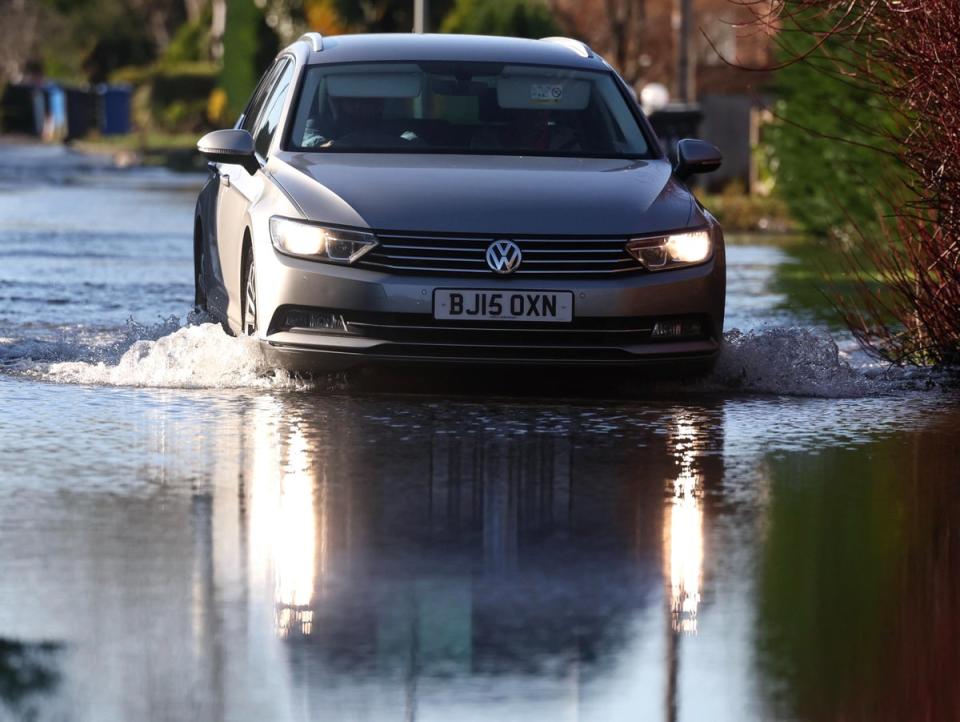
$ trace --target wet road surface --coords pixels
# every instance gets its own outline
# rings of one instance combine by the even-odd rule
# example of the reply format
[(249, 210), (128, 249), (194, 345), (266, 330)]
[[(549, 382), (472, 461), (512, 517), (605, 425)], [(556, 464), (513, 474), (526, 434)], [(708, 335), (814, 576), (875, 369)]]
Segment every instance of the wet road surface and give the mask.
[(756, 245), (730, 247), (730, 328), (739, 328), (716, 376), (697, 385), (646, 385), (631, 377), (601, 384), (584, 378), (500, 386), (488, 379), (341, 378), (312, 384), (265, 372), (254, 348), (207, 325), (186, 322), (191, 295), (190, 218), (198, 179), (151, 171), (118, 172), (46, 149), (0, 149), (0, 720), (541, 720), (960, 719), (960, 542), (960, 402), (940, 377), (880, 369), (776, 286), (777, 270), (795, 261), (787, 250)]

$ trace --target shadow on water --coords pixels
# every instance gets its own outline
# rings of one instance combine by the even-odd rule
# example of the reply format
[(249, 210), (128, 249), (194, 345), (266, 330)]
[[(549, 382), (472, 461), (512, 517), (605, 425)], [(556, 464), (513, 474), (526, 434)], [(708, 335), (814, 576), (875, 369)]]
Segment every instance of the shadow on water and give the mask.
[(396, 393), (465, 398), (552, 399), (587, 399), (594, 403), (606, 399), (660, 397), (677, 393), (687, 388), (693, 390), (703, 374), (688, 373), (680, 376), (668, 367), (614, 367), (602, 370), (594, 368), (568, 368), (473, 366), (460, 366), (367, 368), (341, 375), (343, 387), (353, 393)]
[(0, 637), (0, 718), (7, 719), (3, 715), (5, 711), (20, 720), (33, 720), (39, 715), (38, 708), (42, 703), (43, 695), (54, 692), (61, 678), (54, 663), (55, 654), (62, 648), (56, 643), (25, 643)]

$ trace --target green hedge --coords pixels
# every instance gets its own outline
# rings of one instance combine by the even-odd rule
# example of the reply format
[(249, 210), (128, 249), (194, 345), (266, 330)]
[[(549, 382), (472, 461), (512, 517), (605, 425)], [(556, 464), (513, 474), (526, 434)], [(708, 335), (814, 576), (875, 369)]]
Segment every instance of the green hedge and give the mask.
[(147, 67), (126, 68), (113, 73), (111, 82), (131, 84), (135, 88), (133, 99), (133, 119), (139, 130), (156, 130), (173, 133), (199, 132), (210, 127), (207, 117), (207, 108), (210, 96), (218, 82), (219, 70), (214, 64), (203, 62), (188, 62), (184, 63), (160, 63)]

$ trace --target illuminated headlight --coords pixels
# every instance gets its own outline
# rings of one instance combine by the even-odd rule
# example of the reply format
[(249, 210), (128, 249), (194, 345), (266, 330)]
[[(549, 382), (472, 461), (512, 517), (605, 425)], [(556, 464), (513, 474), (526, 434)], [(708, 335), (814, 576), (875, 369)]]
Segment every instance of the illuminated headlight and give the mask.
[(277, 250), (285, 254), (315, 260), (347, 264), (353, 263), (377, 245), (376, 237), (371, 233), (330, 228), (280, 217), (272, 217), (270, 221), (270, 234), (272, 243)]
[(681, 233), (659, 238), (636, 239), (627, 243), (627, 251), (649, 270), (654, 271), (697, 264), (706, 261), (712, 253), (712, 242), (708, 231), (693, 231), (695, 232)]

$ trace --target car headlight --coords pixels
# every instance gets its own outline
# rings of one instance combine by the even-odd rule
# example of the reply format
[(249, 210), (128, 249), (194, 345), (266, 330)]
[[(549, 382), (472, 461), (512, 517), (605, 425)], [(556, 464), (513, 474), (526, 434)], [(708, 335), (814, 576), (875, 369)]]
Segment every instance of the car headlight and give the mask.
[(669, 235), (665, 237), (637, 239), (629, 241), (627, 245), (627, 251), (649, 270), (654, 271), (693, 265), (706, 261), (712, 253), (712, 241), (708, 231), (704, 230)]
[(346, 264), (352, 264), (378, 244), (376, 238), (372, 233), (331, 228), (281, 217), (271, 217), (270, 222), (270, 237), (275, 248), (285, 254), (314, 260)]

